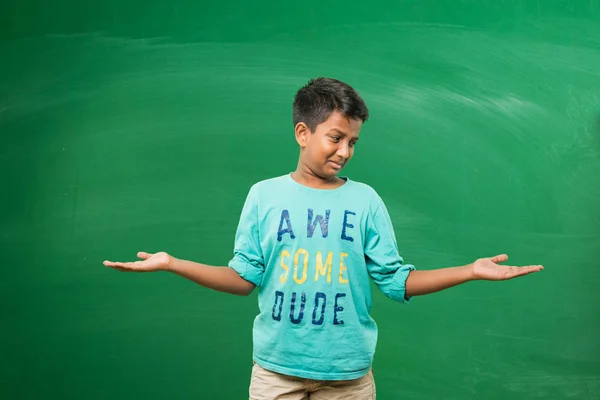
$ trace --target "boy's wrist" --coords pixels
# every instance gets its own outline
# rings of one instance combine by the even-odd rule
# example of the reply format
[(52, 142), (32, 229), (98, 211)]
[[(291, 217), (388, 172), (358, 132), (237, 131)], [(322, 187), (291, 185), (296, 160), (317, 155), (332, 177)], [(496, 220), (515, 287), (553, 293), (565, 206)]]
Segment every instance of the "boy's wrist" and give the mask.
[(170, 255), (168, 255), (168, 260), (165, 270), (169, 272), (174, 272), (176, 260), (176, 258)]
[(467, 282), (477, 280), (477, 278), (474, 273), (474, 263), (469, 263), (471, 264), (468, 264), (463, 267), (465, 271), (465, 282)]

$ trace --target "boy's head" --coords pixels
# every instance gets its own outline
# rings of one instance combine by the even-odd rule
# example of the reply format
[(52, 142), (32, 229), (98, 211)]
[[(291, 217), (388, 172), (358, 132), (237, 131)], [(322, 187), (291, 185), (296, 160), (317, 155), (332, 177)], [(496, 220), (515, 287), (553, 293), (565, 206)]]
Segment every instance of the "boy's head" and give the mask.
[(369, 115), (366, 104), (355, 90), (350, 86), (338, 80), (329, 78), (317, 78), (311, 80), (296, 93), (293, 105), (293, 117), (296, 139), (301, 149), (300, 158), (303, 167), (319, 177), (326, 179), (334, 178), (352, 157), (362, 124), (368, 119)]

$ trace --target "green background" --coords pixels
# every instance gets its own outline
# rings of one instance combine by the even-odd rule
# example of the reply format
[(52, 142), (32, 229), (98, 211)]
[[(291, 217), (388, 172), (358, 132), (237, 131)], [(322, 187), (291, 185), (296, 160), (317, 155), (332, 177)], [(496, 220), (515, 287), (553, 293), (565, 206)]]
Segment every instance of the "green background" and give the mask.
[(221, 266), (231, 258), (236, 224), (247, 191), (254, 182), (294, 170), (297, 156), (290, 113), (294, 92), (313, 76), (332, 76), (350, 83), (362, 94), (372, 112), (345, 175), (373, 186), (387, 202), (404, 259), (422, 269), (461, 265), (482, 257), (507, 252), (511, 264), (545, 264), (544, 272), (508, 282), (474, 282), (398, 305), (375, 292), (374, 314), (381, 331), (374, 367), (380, 399), (600, 399), (600, 272), (600, 3), (596, 1), (438, 1), (342, 2), (153, 1), (55, 2), (9, 0), (0, 6), (0, 228), (0, 312), (0, 397), (4, 399), (105, 399), (154, 398), (247, 399), (251, 362), (251, 324), (257, 309), (255, 293), (247, 299), (210, 291), (167, 273), (125, 274), (103, 267), (102, 260), (134, 260), (137, 251), (167, 251), (175, 256)]

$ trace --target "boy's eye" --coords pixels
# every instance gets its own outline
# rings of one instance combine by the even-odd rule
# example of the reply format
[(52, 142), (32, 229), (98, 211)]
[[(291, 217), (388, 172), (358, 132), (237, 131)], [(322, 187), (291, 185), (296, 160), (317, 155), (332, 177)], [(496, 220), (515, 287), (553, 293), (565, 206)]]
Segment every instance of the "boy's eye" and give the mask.
[(350, 147), (354, 147), (356, 143), (357, 142), (352, 142), (352, 141), (349, 143)]
[(333, 141), (337, 143), (340, 139), (340, 137), (338, 136), (331, 136), (332, 141)]

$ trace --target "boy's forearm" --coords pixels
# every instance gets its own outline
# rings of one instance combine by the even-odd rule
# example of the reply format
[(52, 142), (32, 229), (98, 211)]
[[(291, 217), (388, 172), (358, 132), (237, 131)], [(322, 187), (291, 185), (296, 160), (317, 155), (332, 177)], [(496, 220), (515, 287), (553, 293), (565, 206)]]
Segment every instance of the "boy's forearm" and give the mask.
[(195, 282), (200, 285), (217, 291), (240, 295), (249, 295), (255, 287), (254, 283), (244, 280), (234, 269), (227, 267), (211, 266), (190, 261), (179, 259), (172, 257), (169, 267), (169, 271)]
[(410, 272), (406, 282), (406, 297), (423, 295), (440, 291), (475, 279), (472, 273), (472, 265), (466, 265), (464, 266), (454, 267), (431, 270), (415, 270)]

